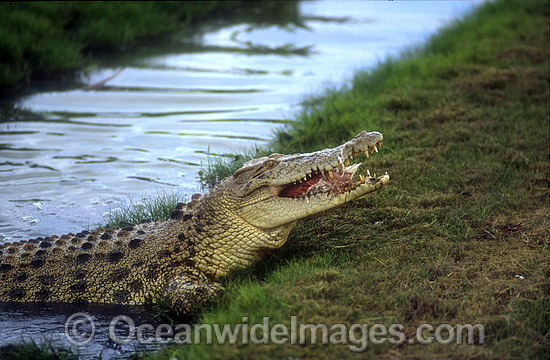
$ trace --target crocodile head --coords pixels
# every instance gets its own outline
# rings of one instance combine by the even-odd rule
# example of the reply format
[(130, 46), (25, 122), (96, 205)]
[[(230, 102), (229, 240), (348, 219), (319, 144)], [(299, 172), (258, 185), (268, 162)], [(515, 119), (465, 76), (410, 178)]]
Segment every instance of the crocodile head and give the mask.
[(378, 132), (369, 132), (363, 131), (346, 143), (334, 148), (304, 154), (288, 155), (274, 154), (247, 162), (228, 179), (231, 183), (231, 197), (238, 197), (234, 211), (243, 219), (257, 228), (270, 229), (292, 224), (296, 221), (324, 212), (384, 187), (390, 181), (387, 174), (377, 177), (367, 172), (367, 177), (354, 176), (360, 164), (349, 165), (349, 161), (362, 152), (369, 158), (369, 152), (377, 152), (383, 141), (383, 135)]

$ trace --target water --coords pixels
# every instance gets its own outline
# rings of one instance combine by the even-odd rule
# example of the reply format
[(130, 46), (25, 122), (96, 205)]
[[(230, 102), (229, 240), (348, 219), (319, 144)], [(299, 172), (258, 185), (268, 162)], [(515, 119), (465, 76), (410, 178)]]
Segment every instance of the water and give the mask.
[[(354, 71), (369, 68), (385, 58), (420, 43), (442, 26), (473, 9), (477, 2), (423, 2), (309, 1), (287, 6), (292, 16), (300, 21), (269, 25), (261, 21), (250, 23), (229, 23), (224, 26), (198, 29), (197, 35), (105, 59), (104, 65), (82, 77), (82, 85), (32, 94), (4, 107), (0, 116), (0, 242), (77, 231), (105, 222), (105, 213), (130, 199), (154, 196), (160, 191), (190, 194), (201, 190), (196, 175), (209, 156), (222, 157), (267, 143), (273, 131), (291, 120), (305, 95), (317, 93), (328, 85), (340, 85), (352, 78)], [(103, 86), (85, 88), (110, 78)], [(59, 321), (46, 328), (63, 326)], [(0, 344), (7, 339), (0, 335)]]

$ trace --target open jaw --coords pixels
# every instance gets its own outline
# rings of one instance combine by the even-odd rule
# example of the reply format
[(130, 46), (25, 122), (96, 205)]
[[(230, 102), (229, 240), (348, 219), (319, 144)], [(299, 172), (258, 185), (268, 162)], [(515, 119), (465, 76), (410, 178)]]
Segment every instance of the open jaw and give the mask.
[(349, 160), (356, 156), (361, 152), (365, 153), (366, 157), (370, 158), (369, 151), (372, 153), (378, 152), (378, 148), (382, 146), (382, 140), (371, 146), (368, 146), (366, 150), (352, 150), (345, 159), (342, 151), (342, 156), (338, 156), (339, 165), (335, 167), (330, 166), (322, 169), (320, 165), (315, 169), (310, 169), (303, 178), (297, 179), (289, 184), (278, 186), (272, 191), (280, 198), (308, 199), (312, 196), (317, 194), (338, 195), (346, 193), (352, 193), (356, 190), (365, 190), (360, 192), (371, 192), (366, 190), (375, 184), (382, 182), (382, 186), (390, 180), (387, 174), (379, 177), (367, 170), (366, 177), (360, 175), (357, 177), (354, 176), (356, 172), (361, 164), (350, 165)]

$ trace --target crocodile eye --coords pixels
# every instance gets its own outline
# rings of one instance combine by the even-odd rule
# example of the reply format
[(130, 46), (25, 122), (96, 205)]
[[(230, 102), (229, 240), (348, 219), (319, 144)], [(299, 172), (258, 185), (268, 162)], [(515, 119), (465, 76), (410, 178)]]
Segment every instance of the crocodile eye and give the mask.
[(266, 166), (269, 170), (270, 169), (276, 166), (278, 162), (274, 160), (269, 160), (266, 162)]

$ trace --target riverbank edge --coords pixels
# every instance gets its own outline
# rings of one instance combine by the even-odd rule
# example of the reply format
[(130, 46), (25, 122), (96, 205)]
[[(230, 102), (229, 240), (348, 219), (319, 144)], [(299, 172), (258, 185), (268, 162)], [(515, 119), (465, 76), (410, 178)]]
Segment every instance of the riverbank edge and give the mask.
[(12, 97), (30, 89), (34, 84), (48, 81), (53, 83), (65, 81), (72, 78), (86, 67), (97, 62), (103, 53), (120, 53), (156, 39), (189, 29), (198, 23), (224, 15), (229, 16), (251, 5), (244, 1), (209, 1), (200, 3), (194, 2), (175, 3), (171, 2), (137, 2), (117, 3), (94, 2), (88, 3), (68, 2), (6, 3), (0, 5), (0, 52), (2, 59), (0, 66), (0, 95)]
[[(482, 324), (486, 337), (482, 346), (458, 344), (405, 345), (386, 342), (369, 343), (360, 354), (349, 350), (349, 342), (336, 345), (249, 344), (237, 339), (237, 344), (207, 344), (204, 332), (198, 340), (190, 336), (191, 345), (173, 346), (146, 358), (160, 359), (177, 357), (199, 359), (251, 358), (328, 358), (401, 357), (461, 359), (543, 358), (550, 348), (550, 264), (550, 222), (548, 218), (550, 197), (549, 52), (549, 8), (543, 1), (524, 2), (507, 0), (483, 3), (474, 13), (440, 31), (422, 47), (381, 63), (374, 70), (358, 73), (350, 84), (304, 100), (307, 106), (259, 155), (274, 151), (285, 153), (313, 151), (338, 145), (364, 129), (384, 132), (384, 148), (359, 171), (388, 171), (392, 180), (387, 188), (321, 218), (298, 223), (285, 246), (269, 260), (225, 279), (228, 290), (218, 303), (198, 317), (196, 324), (243, 325), (262, 324), (266, 315), (270, 324), (283, 324), (290, 328), (289, 318), (296, 315), (301, 323), (326, 324), (403, 324), (406, 338), (412, 338), (420, 324), (449, 324), (452, 330), (459, 324)], [(212, 179), (226, 176), (250, 155), (244, 155), (228, 165), (217, 164)]]

